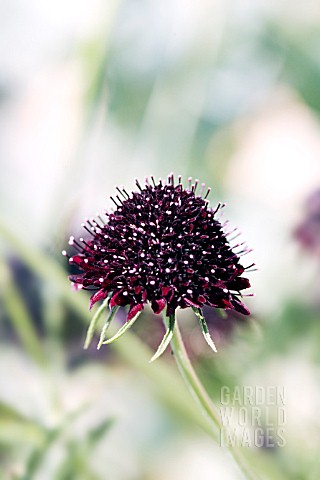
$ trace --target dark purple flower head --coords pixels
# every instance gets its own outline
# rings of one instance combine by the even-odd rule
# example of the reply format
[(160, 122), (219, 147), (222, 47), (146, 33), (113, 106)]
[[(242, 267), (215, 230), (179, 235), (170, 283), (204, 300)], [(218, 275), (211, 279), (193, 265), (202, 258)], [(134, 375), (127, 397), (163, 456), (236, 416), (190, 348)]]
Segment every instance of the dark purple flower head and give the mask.
[(110, 297), (109, 307), (129, 305), (128, 320), (132, 319), (149, 301), (154, 312), (158, 314), (166, 307), (168, 316), (172, 315), (177, 307), (183, 308), (192, 307), (200, 309), (205, 305), (225, 309), (233, 309), (246, 315), (250, 312), (239, 299), (242, 291), (250, 286), (249, 280), (241, 276), (246, 269), (240, 263), (240, 255), (246, 251), (245, 246), (241, 252), (235, 253), (229, 244), (228, 237), (216, 216), (221, 204), (214, 209), (209, 208), (207, 198), (210, 188), (203, 197), (204, 183), (197, 195), (198, 180), (193, 185), (190, 178), (188, 188), (184, 188), (180, 178), (176, 185), (172, 173), (166, 183), (161, 180), (156, 184), (153, 177), (142, 186), (136, 181), (138, 190), (129, 195), (126, 190), (117, 188), (119, 195), (112, 199), (116, 207), (112, 213), (106, 213), (104, 218), (100, 216), (95, 220), (88, 220), (83, 226), (89, 236), (86, 240), (82, 238), (78, 241), (71, 237), (69, 242), (77, 251), (69, 259), (70, 264), (76, 265), (82, 273), (69, 277), (76, 287), (94, 291), (90, 301), (90, 308), (98, 301)]

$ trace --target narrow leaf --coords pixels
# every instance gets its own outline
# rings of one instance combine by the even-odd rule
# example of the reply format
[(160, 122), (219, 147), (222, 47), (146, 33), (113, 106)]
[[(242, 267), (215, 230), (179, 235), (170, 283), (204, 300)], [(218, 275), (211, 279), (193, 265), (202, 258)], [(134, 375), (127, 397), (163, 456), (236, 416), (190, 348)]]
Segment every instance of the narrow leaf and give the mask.
[(111, 428), (114, 424), (115, 423), (115, 419), (116, 418), (112, 417), (105, 420), (95, 428), (89, 432), (87, 439), (88, 446), (91, 448), (95, 446), (104, 436)]
[(108, 306), (109, 300), (109, 298), (106, 298), (97, 310), (94, 315), (92, 319), (88, 328), (86, 337), (84, 345), (84, 349), (88, 349), (96, 329), (99, 320), (104, 311)]
[(119, 308), (119, 306), (113, 307), (102, 329), (99, 341), (97, 348), (98, 350), (102, 347), (101, 346), (105, 340), (107, 330), (115, 314)]
[(161, 356), (164, 352), (169, 344), (172, 338), (174, 330), (175, 320), (175, 315), (170, 315), (169, 320), (169, 325), (167, 330), (156, 352), (153, 356), (149, 362), (150, 363), (151, 363)]
[(199, 320), (200, 325), (205, 339), (208, 344), (212, 349), (215, 352), (217, 352), (217, 349), (213, 341), (209, 332), (207, 324), (203, 315), (201, 309), (195, 308), (193, 308), (194, 311)]
[(134, 316), (131, 320), (126, 322), (118, 331), (114, 336), (107, 340), (102, 343), (103, 344), (109, 344), (111, 343), (122, 336), (135, 322), (139, 316), (141, 312), (140, 310), (137, 315)]

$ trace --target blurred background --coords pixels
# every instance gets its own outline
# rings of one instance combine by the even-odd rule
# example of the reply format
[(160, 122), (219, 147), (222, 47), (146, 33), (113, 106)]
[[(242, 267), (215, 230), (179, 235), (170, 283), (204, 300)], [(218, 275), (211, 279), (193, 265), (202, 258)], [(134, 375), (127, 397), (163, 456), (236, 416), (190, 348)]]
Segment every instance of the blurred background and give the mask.
[(219, 351), (215, 356), (204, 342), (196, 321), (188, 311), (181, 312), (181, 327), (193, 362), (212, 398), (219, 404), (221, 386), (279, 386), (284, 388), (286, 405), (285, 448), (256, 448), (251, 460), (263, 478), (303, 480), (320, 478), (319, 366), (320, 314), (320, 31), (320, 4), (315, 1), (264, 0), (244, 2), (239, 0), (140, 0), (66, 0), (1, 0), (0, 5), (1, 56), (0, 65), (0, 252), (1, 345), (0, 352), (0, 449), (1, 479), (183, 480), (206, 479), (239, 480), (243, 478), (223, 451), (203, 430), (203, 419), (178, 377), (170, 352), (152, 366), (147, 363), (163, 335), (161, 320), (146, 309), (134, 328), (115, 345), (96, 351), (96, 338), (88, 352), (82, 346), (90, 316), (86, 294), (72, 292), (67, 278), (68, 266), (61, 254), (71, 234), (80, 236), (82, 220), (110, 207), (115, 185), (124, 185), (129, 192), (134, 186), (133, 179), (151, 174), (164, 177), (172, 171), (185, 177), (191, 175), (211, 186), (210, 203), (226, 202), (225, 217), (241, 230), (253, 252), (243, 259), (246, 266), (255, 261), (260, 271), (249, 274), (256, 297), (247, 300), (253, 315), (248, 319), (230, 314), (223, 320), (210, 309), (205, 313)]

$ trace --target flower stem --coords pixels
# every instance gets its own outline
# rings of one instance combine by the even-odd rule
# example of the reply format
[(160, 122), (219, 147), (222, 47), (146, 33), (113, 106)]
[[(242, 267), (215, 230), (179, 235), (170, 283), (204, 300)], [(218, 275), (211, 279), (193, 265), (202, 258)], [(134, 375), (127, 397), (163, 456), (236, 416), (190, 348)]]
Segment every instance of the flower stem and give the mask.
[[(220, 420), (218, 411), (210, 399), (204, 387), (198, 377), (191, 363), (185, 348), (181, 335), (177, 320), (175, 322), (175, 330), (171, 342), (172, 351), (179, 370), (189, 390), (194, 398), (197, 402), (206, 418), (207, 418), (212, 427), (211, 432), (212, 436), (217, 442), (220, 436), (220, 432), (223, 427)], [(227, 446), (228, 450), (240, 469), (244, 477), (248, 480), (257, 480), (258, 476), (251, 471), (245, 462), (239, 450), (233, 446)], [(169, 317), (164, 317), (164, 323), (167, 327), (169, 322)]]

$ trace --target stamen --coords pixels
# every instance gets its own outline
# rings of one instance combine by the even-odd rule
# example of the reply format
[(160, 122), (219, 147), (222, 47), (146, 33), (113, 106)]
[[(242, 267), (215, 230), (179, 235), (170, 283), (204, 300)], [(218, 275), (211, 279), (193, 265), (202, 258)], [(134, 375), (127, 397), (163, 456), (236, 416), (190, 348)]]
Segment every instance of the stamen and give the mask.
[(123, 188), (123, 191), (127, 198), (129, 199), (130, 197), (125, 188)]
[(151, 179), (154, 186), (155, 188), (156, 186), (155, 180), (153, 175), (151, 175)]
[(85, 221), (86, 222), (91, 226), (89, 227), (93, 227), (93, 225), (89, 219), (90, 218), (86, 218)]
[[(244, 268), (244, 270), (249, 271), (248, 268), (249, 270), (252, 266), (253, 267), (257, 265), (254, 263), (253, 263), (248, 266)], [(257, 270), (256, 268), (255, 270)]]
[(122, 190), (117, 186), (115, 187), (117, 190), (126, 201), (126, 196), (124, 195), (123, 190)]
[(83, 246), (79, 244), (76, 240), (73, 240), (73, 244), (72, 245), (80, 252), (84, 251), (83, 250)]
[(112, 196), (110, 196), (110, 198), (116, 206), (118, 209), (119, 206)]
[(139, 179), (135, 179), (135, 182), (140, 191), (142, 192), (142, 189), (140, 184), (138, 180)]
[(100, 229), (103, 228), (103, 225), (100, 225), (96, 219), (92, 218), (91, 221), (94, 225), (100, 228)]
[[(245, 243), (247, 242), (241, 242), (243, 243), (239, 243), (233, 246), (232, 249), (233, 250), (234, 250), (239, 247), (247, 244)], [(242, 251), (244, 251), (243, 249)]]
[(199, 196), (202, 197), (204, 190), (205, 187), (205, 183), (202, 183), (201, 186), (200, 193), (199, 191)]
[(211, 187), (208, 187), (207, 192), (204, 198), (204, 199), (208, 199), (207, 198), (211, 191)]
[[(237, 234), (232, 237), (228, 239), (229, 243), (233, 242), (235, 240), (240, 236), (241, 236), (241, 232), (239, 231)], [(231, 234), (227, 234), (226, 236), (230, 235)], [(237, 230), (236, 228), (234, 231)], [(231, 233), (233, 233), (232, 231)]]
[[(93, 250), (91, 246), (81, 237), (79, 240), (83, 243), (91, 250)], [(83, 248), (82, 249), (83, 251)]]
[(252, 252), (254, 250), (252, 249), (246, 249), (242, 251), (237, 253), (237, 256), (240, 257), (241, 257)]
[(81, 225), (91, 236), (95, 237), (95, 233), (94, 233), (89, 229), (85, 223), (82, 223)]
[(120, 203), (122, 206), (123, 204), (123, 203), (119, 196), (120, 195), (116, 195), (116, 197)]
[(171, 183), (174, 187), (174, 175), (172, 171), (168, 176), (168, 182), (169, 186)]
[[(104, 220), (102, 216), (103, 214), (98, 213), (97, 217), (99, 218), (102, 224), (102, 228), (104, 227), (106, 222)], [(108, 216), (105, 214), (104, 214), (104, 215)]]

